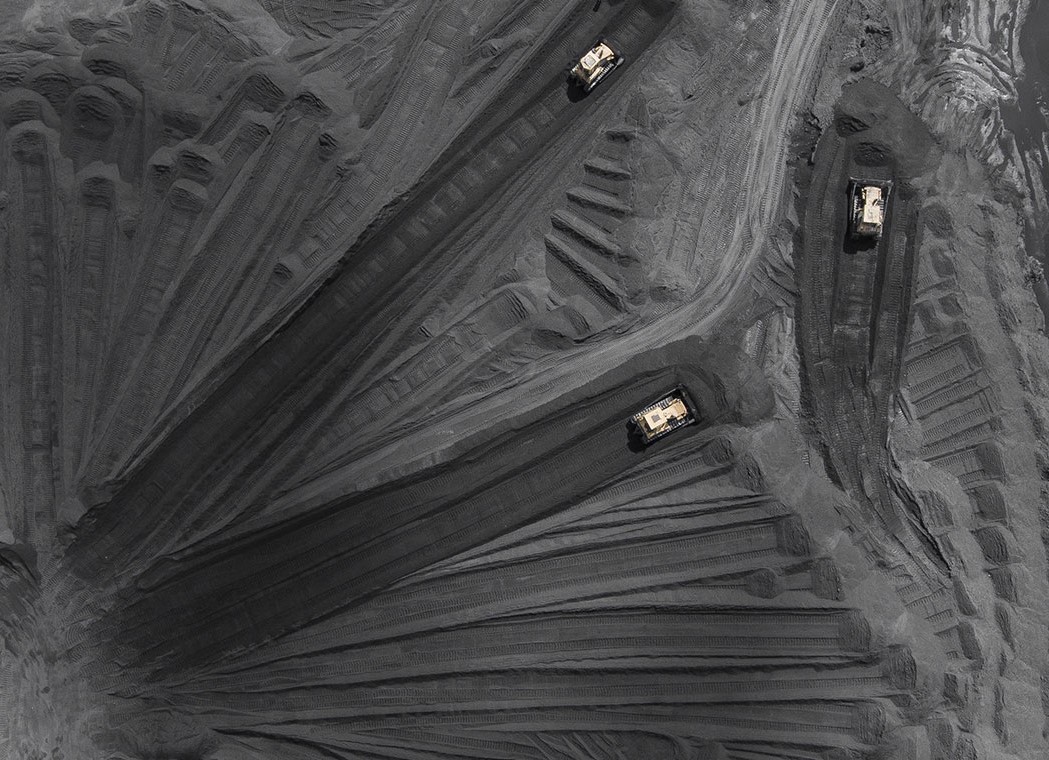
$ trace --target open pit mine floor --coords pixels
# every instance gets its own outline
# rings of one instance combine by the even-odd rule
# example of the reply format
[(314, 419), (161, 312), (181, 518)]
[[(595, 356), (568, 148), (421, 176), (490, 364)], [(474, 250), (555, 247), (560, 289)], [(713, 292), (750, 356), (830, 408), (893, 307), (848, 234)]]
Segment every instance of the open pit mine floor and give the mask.
[(1043, 760), (1049, 756), (1049, 348), (1045, 332), (1046, 154), (1045, 0), (99, 0), (18, 0), (0, 14), (0, 760)]

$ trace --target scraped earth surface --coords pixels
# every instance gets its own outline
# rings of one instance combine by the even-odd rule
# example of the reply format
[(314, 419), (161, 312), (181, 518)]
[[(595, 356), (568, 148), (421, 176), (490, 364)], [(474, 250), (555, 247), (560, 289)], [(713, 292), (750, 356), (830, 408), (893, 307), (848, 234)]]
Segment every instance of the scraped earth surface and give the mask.
[[(0, 10), (0, 368), (4, 374), (0, 431), (0, 757), (31, 758), (693, 760), (1044, 759), (1049, 708), (1049, 347), (1043, 329), (1046, 123), (1044, 47), (1023, 23), (1045, 18), (1044, 5), (973, 0), (392, 0), (148, 0), (36, 2)], [(884, 236), (861, 246), (846, 235), (846, 185), (856, 176), (893, 181)], [(627, 419), (678, 385), (694, 400), (697, 423), (642, 447)], [(589, 95), (567, 80), (569, 65), (600, 36), (624, 53), (625, 62)]]

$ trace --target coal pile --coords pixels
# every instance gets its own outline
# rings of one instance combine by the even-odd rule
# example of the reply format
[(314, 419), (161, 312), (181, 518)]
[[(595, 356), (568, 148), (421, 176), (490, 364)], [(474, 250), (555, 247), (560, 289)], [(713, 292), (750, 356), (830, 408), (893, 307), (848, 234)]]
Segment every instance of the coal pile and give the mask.
[[(1037, 760), (1048, 755), (1049, 595), (1045, 537), (1049, 535), (1049, 349), (1043, 328), (1046, 161), (1043, 48), (1030, 31), (1045, 15), (1044, 0), (999, 7), (989, 0), (569, 0), (495, 1), (35, 0), (0, 9), (0, 372), (0, 759), (683, 760)], [(853, 183), (885, 189), (879, 235), (854, 235)], [(600, 39), (617, 61), (590, 91), (568, 71)], [(677, 400), (675, 423), (647, 439), (634, 416)]]

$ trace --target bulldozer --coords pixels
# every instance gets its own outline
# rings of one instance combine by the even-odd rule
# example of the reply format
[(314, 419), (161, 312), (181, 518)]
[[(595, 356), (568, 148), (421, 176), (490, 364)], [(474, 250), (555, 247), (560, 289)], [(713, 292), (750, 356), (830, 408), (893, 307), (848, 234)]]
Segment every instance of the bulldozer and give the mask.
[(851, 238), (860, 240), (865, 239), (880, 240), (886, 215), (887, 202), (892, 185), (891, 181), (850, 178), (848, 197), (849, 197), (849, 233)]
[(632, 416), (631, 423), (646, 445), (682, 427), (697, 422), (684, 387), (678, 386), (667, 394)]
[(599, 39), (591, 49), (585, 53), (572, 68), (570, 74), (573, 79), (588, 93), (592, 90), (612, 71), (624, 61), (624, 57), (615, 51), (609, 42), (604, 39)]

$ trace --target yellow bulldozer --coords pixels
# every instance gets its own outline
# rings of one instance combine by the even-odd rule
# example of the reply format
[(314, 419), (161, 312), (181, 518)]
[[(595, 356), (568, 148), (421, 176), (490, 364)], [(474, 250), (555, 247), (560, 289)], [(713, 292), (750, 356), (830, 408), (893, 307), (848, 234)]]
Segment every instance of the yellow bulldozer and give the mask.
[(678, 386), (666, 395), (643, 409), (631, 417), (631, 423), (646, 445), (682, 427), (696, 422), (696, 418), (684, 387)]
[(591, 49), (584, 54), (571, 70), (571, 78), (577, 82), (586, 92), (590, 92), (612, 71), (624, 61), (624, 57), (615, 51), (609, 42), (604, 39), (599, 39)]
[(883, 231), (889, 194), (892, 186), (891, 181), (850, 178), (849, 189), (849, 235), (854, 239), (880, 239)]

